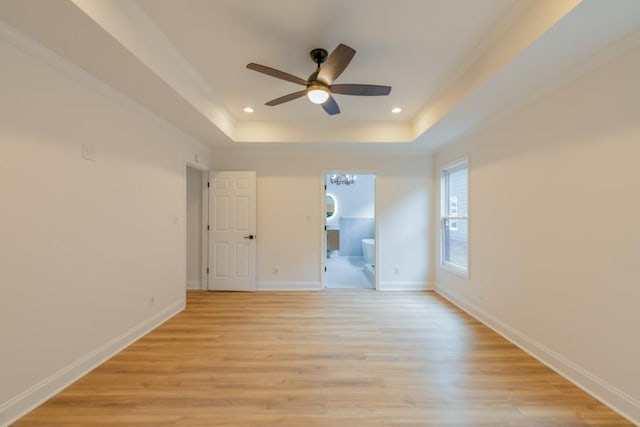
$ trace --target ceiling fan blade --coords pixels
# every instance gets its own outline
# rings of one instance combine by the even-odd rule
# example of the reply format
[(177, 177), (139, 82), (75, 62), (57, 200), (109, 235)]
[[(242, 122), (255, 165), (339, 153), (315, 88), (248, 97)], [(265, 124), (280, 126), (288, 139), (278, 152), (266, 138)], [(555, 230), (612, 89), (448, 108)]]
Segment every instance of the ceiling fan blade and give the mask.
[(276, 69), (262, 65), (253, 63), (249, 63), (246, 67), (249, 69), (259, 72), (281, 79), (294, 83), (306, 86), (308, 82), (298, 77)]
[(339, 44), (334, 51), (330, 54), (325, 62), (322, 66), (318, 75), (318, 80), (319, 80), (329, 85), (342, 74), (351, 61), (356, 52), (353, 48), (343, 44)]
[(274, 106), (296, 99), (302, 97), (306, 94), (306, 90), (302, 90), (302, 91), (295, 92), (272, 100), (264, 104), (270, 106)]
[(391, 88), (390, 86), (373, 85), (363, 84), (339, 84), (330, 86), (330, 91), (335, 94), (353, 95), (364, 96), (385, 96), (390, 94)]
[(337, 103), (333, 97), (329, 96), (328, 100), (322, 104), (321, 104), (324, 110), (330, 115), (335, 115), (340, 113), (340, 109)]

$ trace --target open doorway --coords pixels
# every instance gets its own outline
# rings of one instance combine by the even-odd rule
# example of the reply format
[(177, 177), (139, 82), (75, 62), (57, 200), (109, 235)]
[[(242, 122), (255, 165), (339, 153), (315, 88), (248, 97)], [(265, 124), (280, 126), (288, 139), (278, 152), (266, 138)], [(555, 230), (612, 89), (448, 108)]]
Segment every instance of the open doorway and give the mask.
[(376, 285), (375, 212), (375, 174), (342, 172), (324, 174), (325, 194), (324, 213), (325, 217), (324, 246), (324, 263), (323, 286), (327, 288), (350, 288), (375, 289)]
[(186, 288), (198, 290), (206, 289), (206, 276), (202, 273), (206, 272), (206, 268), (205, 255), (203, 251), (206, 246), (205, 232), (204, 234), (207, 208), (206, 189), (206, 172), (187, 165), (186, 170)]

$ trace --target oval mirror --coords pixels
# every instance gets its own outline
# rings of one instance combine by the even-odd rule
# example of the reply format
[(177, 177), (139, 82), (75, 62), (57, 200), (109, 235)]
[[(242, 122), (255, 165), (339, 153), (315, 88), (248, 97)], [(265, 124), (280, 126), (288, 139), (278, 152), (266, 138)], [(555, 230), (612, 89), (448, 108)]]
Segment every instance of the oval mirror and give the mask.
[(326, 215), (327, 219), (331, 219), (336, 215), (337, 211), (337, 203), (336, 199), (332, 194), (328, 193), (326, 195), (326, 203), (325, 201), (326, 209)]

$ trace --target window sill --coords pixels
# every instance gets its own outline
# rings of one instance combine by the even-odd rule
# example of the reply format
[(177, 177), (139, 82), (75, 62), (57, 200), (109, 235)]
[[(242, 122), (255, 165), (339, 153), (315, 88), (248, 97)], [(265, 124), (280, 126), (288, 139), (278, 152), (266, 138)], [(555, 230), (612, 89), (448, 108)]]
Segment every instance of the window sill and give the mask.
[(469, 273), (468, 269), (464, 269), (459, 267), (452, 264), (441, 263), (440, 265), (441, 269), (460, 277), (464, 278), (465, 279), (469, 279)]

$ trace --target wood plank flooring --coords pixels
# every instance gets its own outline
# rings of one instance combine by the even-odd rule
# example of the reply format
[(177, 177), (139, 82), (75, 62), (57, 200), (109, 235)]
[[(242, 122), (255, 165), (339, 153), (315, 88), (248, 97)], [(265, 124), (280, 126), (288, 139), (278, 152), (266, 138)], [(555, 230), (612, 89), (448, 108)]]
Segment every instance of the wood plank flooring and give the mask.
[(17, 422), (16, 426), (380, 426), (631, 426), (627, 421), (437, 295), (429, 292), (387, 292), (334, 290), (322, 292), (188, 293), (188, 308)]

